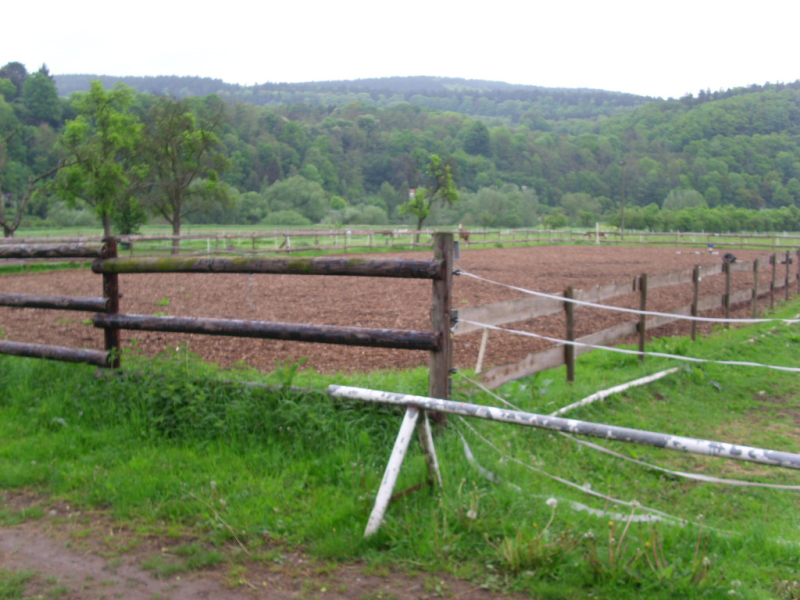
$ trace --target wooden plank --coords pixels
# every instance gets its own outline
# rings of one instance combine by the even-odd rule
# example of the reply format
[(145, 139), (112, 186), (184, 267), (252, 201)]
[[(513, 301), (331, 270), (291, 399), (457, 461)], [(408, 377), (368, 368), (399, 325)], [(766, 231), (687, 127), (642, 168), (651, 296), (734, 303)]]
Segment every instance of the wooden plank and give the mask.
[[(554, 299), (537, 297), (527, 297), (520, 299), (495, 303), (473, 307), (467, 307), (459, 309), (459, 318), (465, 320), (496, 326), (514, 322), (526, 320), (558, 313), (563, 310), (563, 301)], [(481, 329), (483, 327), (461, 322), (455, 331), (455, 335), (462, 335)]]
[(650, 275), (648, 278), (648, 289), (652, 290), (658, 288), (692, 283), (693, 270), (683, 270), (657, 275)]
[(62, 310), (70, 310), (86, 312), (106, 312), (108, 304), (105, 298), (98, 297), (94, 298), (90, 297), (67, 297), (27, 294), (4, 294), (0, 293), (0, 306), (23, 308), (32, 308)]
[(14, 342), (0, 339), (0, 354), (62, 361), (76, 363), (84, 363), (102, 367), (109, 367), (109, 354), (102, 351), (59, 346)]
[(22, 259), (45, 258), (96, 258), (101, 256), (102, 252), (102, 246), (82, 244), (41, 244), (39, 245), (8, 245), (0, 246), (0, 259)]
[(93, 318), (94, 327), (132, 330), (169, 332), (268, 339), (278, 339), (290, 341), (325, 343), (343, 345), (432, 351), (441, 348), (441, 336), (439, 332), (314, 325), (262, 321), (141, 315), (131, 314), (98, 314)]
[(381, 277), (432, 279), (439, 280), (446, 276), (443, 260), (366, 259), (321, 257), (317, 258), (252, 258), (247, 256), (231, 258), (191, 257), (176, 257), (155, 258), (121, 258), (95, 261), (92, 266), (93, 273), (256, 273), (312, 275)]
[(508, 382), (542, 371), (558, 367), (564, 364), (564, 357), (563, 348), (557, 346), (536, 354), (530, 354), (523, 360), (512, 364), (497, 366), (484, 373), (481, 378), (481, 383), (489, 389), (495, 389)]

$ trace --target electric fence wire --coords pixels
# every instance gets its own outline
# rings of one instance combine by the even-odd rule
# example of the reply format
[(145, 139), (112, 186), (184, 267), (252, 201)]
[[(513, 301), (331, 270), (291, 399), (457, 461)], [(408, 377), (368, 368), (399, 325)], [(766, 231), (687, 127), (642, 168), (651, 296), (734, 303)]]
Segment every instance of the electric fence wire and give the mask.
[(648, 356), (664, 358), (694, 363), (715, 364), (733, 366), (765, 368), (773, 370), (796, 373), (800, 373), (800, 368), (772, 365), (747, 361), (731, 361), (691, 357), (658, 352), (632, 350), (621, 348), (590, 344), (582, 342), (560, 339), (524, 331), (496, 326), (460, 318), (460, 322), (468, 323), (484, 329), (488, 329), (510, 333), (521, 336), (545, 340), (558, 344), (575, 346), (639, 356)]
[(728, 324), (750, 324), (780, 322), (788, 324), (795, 324), (800, 323), (800, 319), (781, 319), (759, 318), (737, 319), (704, 317), (652, 311), (648, 311), (595, 303), (542, 292), (538, 292), (492, 280), (480, 276), (460, 269), (457, 273), (477, 280), (514, 290), (529, 295), (571, 303), (576, 305), (637, 315), (664, 317), (701, 322)]
[[(636, 459), (614, 451), (595, 443), (579, 439), (570, 434), (562, 432), (556, 432), (581, 446), (654, 470), (666, 473), (673, 476), (709, 483), (728, 485), (736, 487), (753, 487), (796, 491), (800, 491), (799, 485), (772, 484), (714, 477), (695, 473), (676, 471), (657, 465)], [(671, 369), (593, 394), (584, 399), (569, 405), (550, 414), (550, 416), (558, 416), (571, 409), (586, 405), (594, 401), (607, 397), (613, 393), (626, 389), (647, 384), (657, 379), (673, 373), (677, 369)], [(522, 410), (481, 384), (460, 372), (456, 370), (456, 374), (471, 384), (512, 409), (520, 411)]]

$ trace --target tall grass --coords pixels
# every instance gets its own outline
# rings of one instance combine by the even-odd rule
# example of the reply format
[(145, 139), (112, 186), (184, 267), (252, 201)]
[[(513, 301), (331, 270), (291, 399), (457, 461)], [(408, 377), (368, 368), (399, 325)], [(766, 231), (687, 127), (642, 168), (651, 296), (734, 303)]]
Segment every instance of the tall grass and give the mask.
[[(114, 517), (157, 529), (187, 529), (218, 543), (236, 539), (250, 548), (274, 542), (322, 557), (456, 572), (489, 589), (524, 591), (535, 597), (662, 598), (791, 598), (799, 566), (798, 492), (704, 484), (645, 468), (590, 450), (551, 432), (473, 420), (470, 427), (455, 417), (435, 441), (446, 484), (442, 490), (422, 489), (393, 501), (379, 534), (365, 541), (362, 532), (403, 414), (395, 408), (333, 399), (318, 391), (331, 382), (421, 395), (427, 389), (425, 370), (325, 377), (295, 365), (278, 365), (272, 374), (220, 372), (180, 349), (152, 361), (127, 359), (124, 373), (97, 377), (92, 368), (0, 356), (0, 488), (33, 488), (83, 507), (108, 510)], [(796, 374), (696, 364), (652, 385), (620, 394), (571, 414), (575, 418), (786, 450), (798, 447)], [(561, 369), (507, 385), (499, 394), (524, 409), (545, 414), (598, 390), (668, 366), (662, 358), (641, 364), (632, 356), (592, 353), (580, 358), (580, 382), (567, 385)], [(800, 366), (796, 326), (764, 325), (721, 332), (692, 344), (684, 339), (655, 341), (658, 351)], [(800, 485), (797, 472), (601, 441), (615, 451), (674, 469), (724, 477)], [(425, 462), (413, 444), (396, 489), (405, 490), (427, 479)], [(456, 377), (455, 398), (485, 404), (499, 402)], [(641, 521), (647, 506), (676, 517), (676, 521)], [(635, 504), (622, 506), (586, 493), (588, 489)], [(781, 316), (795, 316), (797, 304), (782, 309)], [(547, 474), (577, 483), (579, 489), (562, 484)], [(468, 442), (475, 462), (465, 456), (464, 441)], [(257, 380), (258, 387), (231, 380)]]

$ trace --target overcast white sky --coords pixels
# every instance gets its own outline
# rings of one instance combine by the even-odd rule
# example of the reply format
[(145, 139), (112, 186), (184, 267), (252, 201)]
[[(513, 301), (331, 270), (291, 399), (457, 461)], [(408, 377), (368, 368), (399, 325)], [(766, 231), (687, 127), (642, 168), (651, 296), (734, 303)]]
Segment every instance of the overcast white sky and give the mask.
[(268, 82), (292, 82), (421, 75), (472, 78), (551, 87), (593, 88), (664, 97), (766, 82), (790, 82), (800, 78), (797, 29), (800, 6), (795, 0), (766, 0), (744, 3), (733, 0), (674, 0), (670, 2), (615, 0), (495, 0), (488, 2), (412, 0), (385, 2), (357, 0), (267, 0), (248, 2), (240, 0), (140, 0), (133, 2), (82, 0), (45, 0), (38, 2), (9, 2), (0, 11), (4, 24), (0, 38), (0, 65), (17, 60), (34, 72), (45, 62), (53, 74), (158, 75), (206, 76), (246, 85)]

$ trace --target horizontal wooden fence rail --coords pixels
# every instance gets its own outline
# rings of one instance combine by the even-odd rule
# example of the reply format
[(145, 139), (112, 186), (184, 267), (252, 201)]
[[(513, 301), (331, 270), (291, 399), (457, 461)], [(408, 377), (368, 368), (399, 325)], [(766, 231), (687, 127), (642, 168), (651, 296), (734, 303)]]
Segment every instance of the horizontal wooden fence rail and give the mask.
[(46, 359), (77, 363), (85, 363), (100, 367), (110, 367), (110, 356), (108, 352), (89, 349), (81, 349), (77, 348), (0, 340), (0, 354), (24, 357)]
[(445, 278), (445, 262), (441, 260), (365, 259), (350, 259), (325, 257), (315, 258), (282, 258), (264, 259), (243, 257), (225, 258), (164, 257), (166, 258), (137, 258), (96, 260), (92, 266), (93, 272), (108, 274), (149, 273), (250, 273), (382, 277), (429, 279), (437, 280)]
[(357, 346), (433, 351), (440, 349), (442, 344), (442, 332), (315, 325), (261, 321), (140, 315), (130, 314), (99, 314), (94, 317), (93, 322), (96, 327), (148, 331), (170, 332), (268, 339)]
[(108, 299), (100, 297), (67, 297), (27, 294), (8, 294), (0, 293), (0, 306), (23, 308), (34, 308), (60, 310), (69, 310), (87, 312), (106, 312), (108, 308)]
[(57, 258), (96, 258), (101, 256), (102, 252), (102, 246), (82, 244), (19, 244), (17, 245), (4, 245), (0, 246), (0, 259), (21, 259), (44, 258), (48, 259)]

